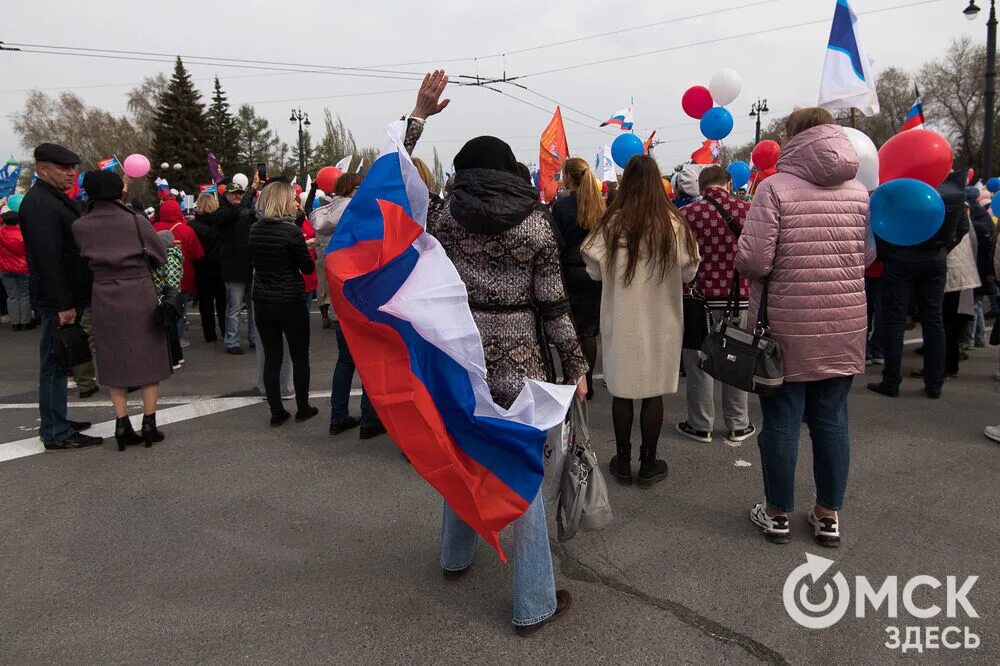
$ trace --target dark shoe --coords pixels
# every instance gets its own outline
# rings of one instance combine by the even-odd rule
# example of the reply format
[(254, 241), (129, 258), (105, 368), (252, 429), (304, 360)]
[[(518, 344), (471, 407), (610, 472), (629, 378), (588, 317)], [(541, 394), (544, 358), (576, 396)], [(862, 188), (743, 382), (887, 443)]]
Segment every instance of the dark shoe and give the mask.
[(141, 432), (142, 437), (145, 442), (145, 447), (148, 448), (154, 443), (158, 443), (165, 440), (165, 435), (157, 429), (156, 416), (155, 412), (149, 415), (144, 415), (142, 422)]
[(756, 427), (752, 424), (749, 424), (747, 428), (730, 431), (728, 438), (730, 441), (737, 442), (742, 442), (752, 437), (757, 431)]
[(18, 332), (24, 330), (24, 326), (21, 324), (12, 324), (12, 330), (16, 332)]
[(750, 513), (750, 518), (753, 523), (761, 528), (763, 536), (769, 541), (778, 544), (787, 544), (790, 540), (790, 536), (789, 521), (787, 515), (781, 514), (774, 516), (768, 516), (763, 503), (758, 503), (752, 509)]
[(283, 410), (277, 413), (272, 413), (270, 420), (270, 424), (273, 428), (281, 425), (287, 421), (292, 415), (287, 410)]
[(80, 390), (79, 395), (80, 399), (86, 399), (91, 397), (95, 395), (99, 392), (99, 386), (95, 386), (85, 390)]
[(616, 443), (616, 455), (612, 457), (609, 463), (609, 470), (612, 476), (622, 485), (631, 486), (633, 482), (631, 467), (631, 442), (625, 443)]
[(298, 422), (303, 422), (317, 415), (319, 411), (317, 407), (306, 405), (305, 407), (298, 409), (295, 415), (295, 420)]
[(940, 399), (941, 395), (941, 390), (939, 389), (933, 390), (925, 387), (925, 394), (927, 398), (934, 399)]
[(145, 441), (135, 431), (130, 420), (127, 416), (116, 419), (115, 437), (119, 451), (125, 451), (127, 446), (136, 445)]
[(218, 340), (218, 336), (214, 334), (209, 334), (211, 335), (205, 335), (204, 338), (206, 343), (213, 343), (217, 341)]
[(226, 353), (234, 355), (244, 355), (245, 353), (242, 347), (226, 347)]
[(249, 345), (249, 349), (252, 350), (256, 350), (256, 343), (250, 343)]
[(38, 327), (40, 323), (41, 322), (35, 321), (30, 322), (30, 323), (22, 325), (22, 330), (32, 330)]
[(879, 382), (875, 383), (869, 383), (867, 386), (868, 390), (885, 396), (895, 398), (899, 396), (899, 389), (890, 387), (884, 382)]
[(814, 513), (814, 509), (810, 509), (808, 516), (808, 523), (814, 527), (814, 538), (817, 544), (825, 547), (832, 548), (839, 547), (840, 543), (839, 525), (836, 518), (828, 517), (819, 517)]
[(515, 631), (518, 636), (523, 637), (528, 637), (538, 632), (544, 626), (560, 619), (568, 611), (572, 604), (572, 596), (568, 590), (556, 590), (556, 609), (553, 615), (539, 622), (529, 625), (515, 625)]
[(73, 430), (77, 432), (81, 432), (90, 429), (93, 423), (86, 421), (81, 421), (79, 422), (70, 420), (68, 421), (69, 425)]
[(338, 435), (348, 430), (360, 426), (360, 420), (354, 417), (349, 417), (345, 420), (338, 423), (331, 423), (329, 429), (329, 435)]
[(685, 421), (677, 424), (676, 429), (679, 433), (692, 440), (704, 443), (712, 443), (712, 431), (697, 431)]
[(637, 485), (641, 488), (647, 488), (667, 478), (669, 470), (668, 464), (663, 460), (656, 457), (656, 447), (655, 445), (650, 449), (641, 446), (640, 453), (640, 467), (637, 479)]
[(330, 329), (333, 327), (333, 323), (331, 319), (328, 318), (330, 317), (324, 317), (322, 320), (322, 329)]
[(43, 447), (47, 450), (65, 450), (80, 449), (103, 444), (103, 438), (89, 436), (82, 433), (77, 433), (61, 441), (52, 443), (45, 443)]
[(450, 581), (455, 581), (461, 578), (471, 569), (471, 565), (459, 570), (454, 570), (442, 569), (442, 573), (445, 580)]
[(374, 438), (386, 433), (387, 431), (384, 425), (379, 421), (373, 426), (361, 427), (359, 434), (359, 439), (364, 440)]

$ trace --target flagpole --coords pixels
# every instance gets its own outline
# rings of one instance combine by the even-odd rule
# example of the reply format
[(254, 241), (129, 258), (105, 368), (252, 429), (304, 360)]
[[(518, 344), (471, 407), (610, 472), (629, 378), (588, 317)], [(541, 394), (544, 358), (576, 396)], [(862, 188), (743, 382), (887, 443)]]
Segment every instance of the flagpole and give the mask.
[[(634, 100), (634, 96), (630, 96), (630, 107), (634, 107)], [(633, 134), (635, 133), (634, 126), (634, 122), (631, 131)], [(633, 109), (633, 114), (634, 112), (634, 108)]]
[(852, 107), (850, 110), (850, 118), (851, 128), (856, 128), (856, 109)]

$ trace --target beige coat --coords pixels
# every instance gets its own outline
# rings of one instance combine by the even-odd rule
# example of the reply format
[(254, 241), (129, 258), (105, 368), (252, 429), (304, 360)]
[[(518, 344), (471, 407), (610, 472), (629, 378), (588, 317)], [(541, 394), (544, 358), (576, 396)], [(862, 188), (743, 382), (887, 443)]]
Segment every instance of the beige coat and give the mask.
[(683, 330), (682, 287), (695, 277), (700, 260), (697, 250), (693, 256), (688, 253), (683, 238), (689, 232), (683, 221), (674, 220), (674, 228), (678, 238), (678, 256), (674, 267), (662, 282), (650, 265), (641, 259), (631, 284), (626, 287), (621, 279), (627, 255), (623, 250), (616, 251), (614, 264), (609, 271), (605, 258), (608, 254), (603, 239), (597, 236), (584, 243), (583, 254), (588, 272), (593, 279), (602, 281), (601, 326), (603, 365), (608, 389), (614, 397), (639, 399), (677, 392)]

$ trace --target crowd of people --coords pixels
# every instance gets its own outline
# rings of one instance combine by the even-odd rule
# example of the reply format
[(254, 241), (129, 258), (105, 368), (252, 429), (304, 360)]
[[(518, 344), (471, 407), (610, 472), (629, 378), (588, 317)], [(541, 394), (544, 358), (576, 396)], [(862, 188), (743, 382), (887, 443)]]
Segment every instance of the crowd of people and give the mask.
[[(685, 297), (697, 294), (707, 302), (713, 326), (726, 317), (745, 327), (765, 307), (769, 333), (783, 351), (785, 378), (779, 390), (760, 397), (762, 424), (751, 423), (748, 393), (727, 385), (722, 387), (722, 438), (739, 442), (758, 435), (764, 499), (750, 508), (750, 518), (769, 542), (788, 543), (801, 425), (809, 426), (816, 493), (807, 515), (817, 544), (837, 547), (851, 458), (847, 401), (854, 377), (872, 363), (884, 363), (883, 379), (867, 388), (889, 398), (900, 395), (903, 332), (917, 318), (924, 336), (922, 377), (927, 398), (939, 398), (945, 378), (957, 374), (965, 335), (976, 345), (986, 336), (982, 303), (994, 290), (994, 222), (958, 171), (938, 188), (946, 204), (946, 221), (935, 237), (916, 247), (898, 247), (872, 237), (868, 222), (868, 191), (855, 179), (859, 161), (847, 137), (823, 108), (803, 108), (788, 116), (777, 173), (761, 183), (752, 198), (733, 190), (729, 174), (719, 165), (685, 167), (672, 200), (655, 159), (635, 155), (613, 187), (598, 181), (586, 160), (571, 158), (563, 164), (560, 196), (550, 205), (540, 201), (538, 189), (505, 141), (486, 135), (469, 140), (454, 158), (455, 173), (443, 197), (425, 164), (413, 159), (430, 195), (427, 231), (438, 239), (466, 285), (472, 315), (482, 336), (490, 389), (496, 404), (509, 408), (527, 378), (557, 381), (554, 348), (564, 382), (575, 384), (581, 401), (593, 398), (599, 345), (616, 446), (606, 469), (620, 484), (647, 487), (667, 479), (669, 467), (658, 451), (664, 419), (663, 396), (677, 392), (684, 373), (688, 416), (675, 426), (679, 435), (707, 444), (716, 436), (715, 380), (700, 368), (698, 346), (685, 343)], [(138, 202), (128, 206), (128, 181), (109, 171), (88, 171), (82, 181), (88, 200), (83, 207), (64, 193), (75, 181), (80, 157), (64, 146), (44, 143), (35, 149), (37, 181), (0, 229), (0, 261), (11, 324), (18, 332), (41, 324), (39, 395), (42, 441), (47, 449), (84, 448), (102, 443), (67, 416), (67, 368), (59, 367), (52, 353), (56, 329), (85, 320), (93, 345), (98, 380), (112, 393), (118, 448), (165, 439), (155, 422), (159, 385), (180, 365), (191, 334), (184, 321), (187, 301), (197, 299), (204, 342), (221, 340), (228, 354), (244, 354), (241, 313), (248, 312), (247, 343), (258, 352), (259, 382), (275, 427), (292, 418), (283, 401), (294, 397), (298, 422), (320, 412), (309, 402), (311, 311), (317, 305), (324, 329), (335, 329), (338, 357), (332, 380), (330, 435), (358, 427), (363, 440), (386, 432), (365, 393), (358, 419), (348, 410), (355, 365), (331, 304), (323, 262), (325, 250), (363, 176), (343, 174), (328, 201), (316, 201), (316, 189), (301, 193), (283, 178), (228, 182), (224, 194), (202, 193), (188, 215), (170, 195), (149, 216)], [(567, 591), (555, 589), (542, 496), (514, 524), (514, 626), (524, 636), (562, 615), (573, 601)], [(460, 578), (472, 564), (477, 535), (445, 503), (440, 562), (446, 579)], [(429, 118), (445, 110), (447, 77), (439, 70), (426, 76), (406, 126), (405, 147), (412, 153)], [(129, 421), (127, 395), (141, 390), (144, 417), (138, 434)], [(163, 304), (171, 287), (179, 293), (177, 318), (163, 322)], [(640, 401), (638, 469), (633, 468), (634, 402)]]

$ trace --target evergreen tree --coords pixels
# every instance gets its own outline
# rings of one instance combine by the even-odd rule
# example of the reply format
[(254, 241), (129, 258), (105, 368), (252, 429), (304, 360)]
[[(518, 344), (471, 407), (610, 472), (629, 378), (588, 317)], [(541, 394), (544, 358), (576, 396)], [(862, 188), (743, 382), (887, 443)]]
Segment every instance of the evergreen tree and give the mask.
[[(197, 193), (197, 184), (208, 182), (210, 178), (206, 157), (208, 147), (204, 108), (201, 98), (179, 56), (168, 86), (158, 98), (153, 127), (153, 138), (151, 160), (154, 165), (164, 162), (184, 165), (180, 171), (171, 171), (166, 176), (171, 186), (189, 193)], [(158, 175), (155, 168), (150, 177)]]
[(230, 106), (225, 93), (218, 78), (216, 76), (212, 98), (212, 102), (206, 113), (206, 122), (210, 148), (227, 173), (235, 168), (238, 160), (238, 132), (235, 119), (230, 111)]
[(256, 115), (254, 108), (248, 104), (244, 104), (239, 107), (236, 114), (237, 142), (237, 154), (236, 167), (233, 173), (240, 171), (252, 178), (253, 169), (258, 162), (269, 163), (269, 170), (279, 171), (282, 165), (274, 164), (271, 170), (271, 163), (276, 157), (280, 159), (279, 150), (279, 140), (271, 130), (267, 119)]

